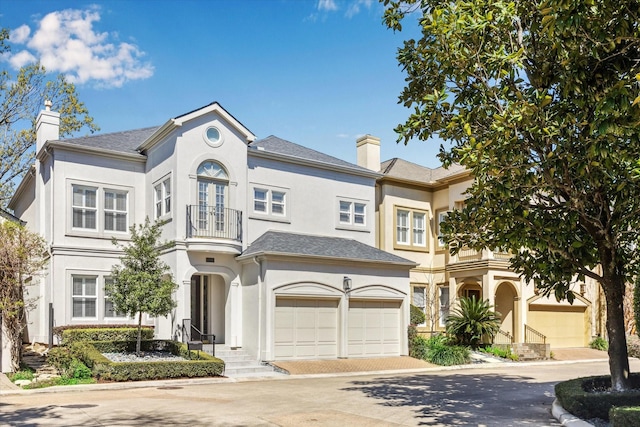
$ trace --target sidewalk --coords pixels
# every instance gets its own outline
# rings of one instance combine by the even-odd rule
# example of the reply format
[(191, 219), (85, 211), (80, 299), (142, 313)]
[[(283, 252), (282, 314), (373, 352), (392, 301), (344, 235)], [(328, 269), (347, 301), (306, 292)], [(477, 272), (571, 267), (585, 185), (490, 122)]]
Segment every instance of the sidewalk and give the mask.
[[(275, 377), (256, 377), (234, 378), (224, 377), (172, 379), (151, 381), (121, 382), (68, 386), (58, 386), (39, 389), (25, 390), (10, 382), (6, 375), (0, 373), (0, 395), (40, 393), (53, 393), (57, 391), (75, 391), (115, 389), (128, 389), (152, 387), (229, 382), (264, 381), (275, 381), (305, 377), (346, 376), (374, 374), (396, 374), (445, 370), (471, 369), (495, 366), (495, 363), (472, 363), (467, 365), (447, 366), (434, 365), (424, 361), (405, 356), (393, 357), (358, 359), (307, 360), (299, 361), (280, 361), (271, 363), (281, 371), (285, 371), (290, 375), (282, 375)], [(607, 352), (584, 348), (553, 349), (554, 359), (550, 360), (526, 362), (514, 362), (506, 361), (502, 363), (505, 367), (513, 367), (537, 365), (575, 363), (608, 360)]]

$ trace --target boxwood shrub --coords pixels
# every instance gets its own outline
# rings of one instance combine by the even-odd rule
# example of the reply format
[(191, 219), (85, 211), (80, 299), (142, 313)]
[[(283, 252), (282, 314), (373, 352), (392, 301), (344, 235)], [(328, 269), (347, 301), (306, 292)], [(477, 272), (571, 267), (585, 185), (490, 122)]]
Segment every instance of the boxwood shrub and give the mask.
[(637, 427), (640, 423), (640, 406), (633, 407), (612, 407), (609, 413), (609, 418), (610, 422), (613, 427)]
[[(95, 327), (67, 328), (59, 330), (63, 345), (70, 345), (75, 342), (82, 341), (128, 341), (137, 339), (137, 327)], [(153, 339), (154, 331), (153, 327), (142, 327), (141, 332), (142, 340), (149, 340)]]
[(611, 380), (609, 376), (602, 376), (584, 377), (558, 383), (555, 387), (555, 394), (562, 407), (574, 415), (583, 419), (600, 418), (605, 420), (609, 420), (609, 412), (612, 407), (640, 406), (640, 373), (631, 373), (630, 377), (632, 390), (621, 392), (593, 392), (590, 390), (608, 390), (611, 386)]
[(74, 344), (74, 347), (83, 345), (80, 358), (88, 367), (92, 368), (93, 373), (97, 378), (112, 381), (132, 381), (161, 379), (185, 377), (197, 377), (220, 376), (224, 370), (224, 362), (204, 352), (189, 352), (186, 345), (175, 341), (159, 340), (146, 340), (141, 342), (141, 350), (146, 351), (167, 351), (186, 358), (191, 357), (191, 360), (158, 362), (110, 362), (102, 353), (108, 352), (135, 352), (136, 341), (119, 341), (115, 342), (101, 341)]

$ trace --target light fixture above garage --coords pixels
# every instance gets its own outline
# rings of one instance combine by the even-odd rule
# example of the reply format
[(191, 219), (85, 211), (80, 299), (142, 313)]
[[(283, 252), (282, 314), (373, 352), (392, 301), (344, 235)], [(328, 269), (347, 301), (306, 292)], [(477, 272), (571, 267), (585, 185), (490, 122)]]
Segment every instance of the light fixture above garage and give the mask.
[(352, 279), (346, 276), (344, 276), (343, 281), (343, 288), (345, 292), (349, 292), (351, 290), (352, 284)]

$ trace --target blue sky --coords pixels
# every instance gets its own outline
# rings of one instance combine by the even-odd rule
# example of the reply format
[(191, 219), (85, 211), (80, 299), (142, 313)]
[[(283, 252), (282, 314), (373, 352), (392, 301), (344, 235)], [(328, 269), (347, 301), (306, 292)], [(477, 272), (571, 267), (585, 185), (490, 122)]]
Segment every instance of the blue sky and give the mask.
[(84, 2), (80, 1), (33, 1), (3, 0), (0, 4), (0, 25), (11, 30), (11, 55), (0, 59), (5, 70), (39, 60), (51, 71), (64, 73), (75, 83), (80, 96), (103, 133), (159, 125), (176, 116), (217, 101), (260, 138), (274, 135), (355, 163), (355, 138), (368, 133), (382, 139), (381, 160), (398, 157), (430, 167), (440, 166), (436, 156), (440, 142), (411, 141), (408, 146), (397, 144), (393, 128), (408, 116), (410, 111), (396, 102), (404, 84), (404, 76), (397, 64), (396, 51), (404, 39), (419, 36), (417, 26), (395, 34), (382, 24), (383, 6), (374, 0), (299, 0), (175, 1), (161, 0)]

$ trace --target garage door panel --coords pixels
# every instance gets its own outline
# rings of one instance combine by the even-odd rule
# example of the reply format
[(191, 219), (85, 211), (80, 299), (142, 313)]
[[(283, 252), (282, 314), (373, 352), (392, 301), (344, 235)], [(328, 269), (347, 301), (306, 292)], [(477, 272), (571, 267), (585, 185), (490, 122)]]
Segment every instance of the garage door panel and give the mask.
[(394, 355), (400, 354), (400, 312), (401, 303), (393, 301), (378, 301), (350, 300), (348, 320), (349, 324), (348, 331), (348, 355), (354, 357)]
[(274, 354), (276, 359), (290, 359), (333, 358), (337, 357), (337, 312), (338, 300), (310, 299), (276, 298)]
[(528, 315), (528, 322), (529, 326), (545, 335), (552, 348), (583, 347), (587, 345), (590, 337), (590, 327), (584, 307), (572, 307), (564, 308), (537, 306), (531, 306)]

